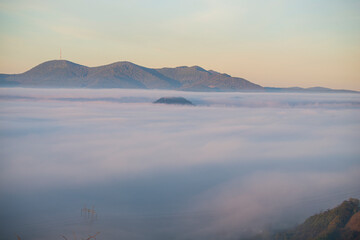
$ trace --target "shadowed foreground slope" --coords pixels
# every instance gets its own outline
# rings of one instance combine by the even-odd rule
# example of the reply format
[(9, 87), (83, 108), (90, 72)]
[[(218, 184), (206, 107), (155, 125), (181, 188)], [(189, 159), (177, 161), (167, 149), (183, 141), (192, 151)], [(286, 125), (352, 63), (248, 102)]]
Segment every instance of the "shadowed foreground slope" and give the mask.
[(356, 240), (360, 239), (360, 215), (359, 200), (351, 198), (338, 206), (310, 217), (303, 223), (293, 229), (273, 234), (266, 234), (269, 236), (257, 236), (252, 239), (275, 240), (341, 240), (339, 239), (348, 240)]

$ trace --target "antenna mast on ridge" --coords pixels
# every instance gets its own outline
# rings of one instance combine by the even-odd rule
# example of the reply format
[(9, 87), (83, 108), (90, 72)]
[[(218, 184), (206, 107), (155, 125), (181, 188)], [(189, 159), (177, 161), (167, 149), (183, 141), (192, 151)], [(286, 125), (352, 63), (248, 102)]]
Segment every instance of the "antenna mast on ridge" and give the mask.
[(61, 48), (60, 49), (60, 61), (62, 59), (62, 55)]

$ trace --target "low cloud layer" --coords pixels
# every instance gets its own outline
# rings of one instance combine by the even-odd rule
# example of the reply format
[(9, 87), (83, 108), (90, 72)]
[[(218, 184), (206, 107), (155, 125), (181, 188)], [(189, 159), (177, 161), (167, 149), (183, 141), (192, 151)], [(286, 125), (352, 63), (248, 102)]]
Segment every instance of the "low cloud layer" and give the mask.
[[(243, 234), (255, 233), (266, 228), (278, 228), (293, 224), (322, 209), (332, 207), (349, 197), (359, 197), (360, 149), (360, 98), (358, 94), (201, 93), (166, 91), (132, 90), (15, 89), (0, 89), (0, 167), (0, 191), (3, 196), (3, 206), (8, 206), (1, 219), (11, 215), (11, 229), (18, 230), (30, 236), (35, 230), (21, 229), (19, 218), (27, 211), (32, 217), (34, 212), (25, 209), (31, 208), (40, 216), (45, 216), (49, 208), (54, 208), (54, 218), (61, 219), (61, 211), (76, 215), (83, 204), (94, 204), (102, 214), (97, 227), (103, 230), (103, 237), (120, 236), (136, 239), (195, 239), (218, 239), (234, 239)], [(198, 106), (153, 105), (153, 101), (164, 96), (184, 96)], [(43, 231), (39, 220), (31, 219), (39, 237)], [(75, 229), (63, 228), (70, 232)], [(53, 234), (60, 230), (55, 228)]]

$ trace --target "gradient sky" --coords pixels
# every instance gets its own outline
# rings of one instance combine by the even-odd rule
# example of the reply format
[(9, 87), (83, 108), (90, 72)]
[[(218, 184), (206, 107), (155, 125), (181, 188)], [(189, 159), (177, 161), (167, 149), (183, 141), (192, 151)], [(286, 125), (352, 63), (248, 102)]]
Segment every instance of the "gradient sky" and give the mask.
[(90, 0), (69, 1), (41, 0), (28, 1), (21, 0), (0, 0), (0, 73), (21, 73), (44, 61), (59, 58), (59, 52), (61, 47), (64, 59), (88, 66), (97, 66), (125, 60), (149, 67), (167, 67), (200, 65), (206, 69), (211, 69), (247, 79), (263, 86), (277, 86), (281, 87), (296, 86), (306, 87), (319, 86), (360, 90), (360, 1), (354, 0), (275, 0), (271, 1), (263, 0), (136, 0), (129, 1), (115, 0), (98, 1)]

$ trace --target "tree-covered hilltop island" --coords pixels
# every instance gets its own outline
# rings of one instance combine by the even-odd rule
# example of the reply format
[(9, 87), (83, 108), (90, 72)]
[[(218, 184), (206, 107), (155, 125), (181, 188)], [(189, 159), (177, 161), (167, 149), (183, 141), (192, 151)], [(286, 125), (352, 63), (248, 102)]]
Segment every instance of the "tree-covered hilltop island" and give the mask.
[(182, 97), (163, 97), (153, 102), (156, 104), (162, 103), (163, 104), (168, 104), (185, 105), (190, 105), (194, 106), (194, 104), (190, 101)]

